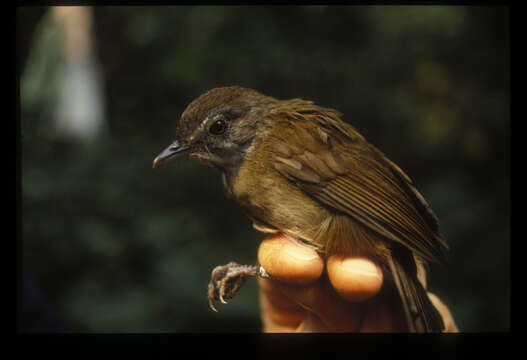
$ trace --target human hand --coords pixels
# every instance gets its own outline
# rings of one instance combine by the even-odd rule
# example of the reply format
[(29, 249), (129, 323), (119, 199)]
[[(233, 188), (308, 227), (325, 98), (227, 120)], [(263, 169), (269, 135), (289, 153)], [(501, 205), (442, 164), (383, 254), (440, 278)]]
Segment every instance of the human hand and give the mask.
[[(388, 291), (382, 287), (383, 273), (378, 265), (366, 258), (331, 256), (325, 265), (323, 260), (315, 251), (284, 236), (279, 236), (264, 240), (259, 249), (258, 256), (259, 264), (271, 275), (272, 279), (259, 278), (260, 298), (263, 326), (264, 332), (407, 332), (407, 327), (397, 293)], [(429, 293), (429, 297), (442, 316), (445, 326), (445, 332), (456, 332), (457, 328), (447, 307), (433, 294)], [(419, 264), (419, 279), (426, 289), (424, 268)]]

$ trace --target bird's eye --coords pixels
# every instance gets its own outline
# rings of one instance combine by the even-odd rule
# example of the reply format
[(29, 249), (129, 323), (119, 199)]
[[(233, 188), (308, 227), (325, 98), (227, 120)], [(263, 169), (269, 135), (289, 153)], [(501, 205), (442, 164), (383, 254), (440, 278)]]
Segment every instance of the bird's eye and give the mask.
[(212, 124), (209, 129), (209, 132), (215, 135), (220, 135), (224, 133), (226, 129), (226, 124), (224, 120), (223, 119), (219, 119)]

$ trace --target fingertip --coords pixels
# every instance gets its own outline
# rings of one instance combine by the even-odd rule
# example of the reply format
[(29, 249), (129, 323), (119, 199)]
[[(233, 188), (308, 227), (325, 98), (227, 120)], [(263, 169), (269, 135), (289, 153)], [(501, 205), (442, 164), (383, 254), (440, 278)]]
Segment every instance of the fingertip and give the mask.
[(344, 298), (353, 302), (360, 302), (366, 300), (378, 293), (382, 285), (383, 279), (382, 269), (372, 261), (366, 258), (352, 257), (345, 257), (337, 255), (333, 255), (328, 259), (327, 264), (328, 277), (336, 291)]
[(258, 253), (258, 260), (260, 265), (270, 274), (272, 278), (289, 283), (304, 284), (316, 281), (321, 275), (324, 269), (324, 263), (320, 256), (316, 252), (316, 251), (293, 240), (283, 235), (281, 235), (264, 240), (261, 244)]

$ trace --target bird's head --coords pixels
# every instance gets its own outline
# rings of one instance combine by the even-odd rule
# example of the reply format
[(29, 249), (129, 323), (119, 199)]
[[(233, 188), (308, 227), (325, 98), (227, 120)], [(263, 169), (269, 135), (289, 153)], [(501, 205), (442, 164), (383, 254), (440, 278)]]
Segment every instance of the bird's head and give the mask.
[(154, 159), (153, 168), (179, 155), (185, 154), (198, 161), (216, 167), (221, 170), (227, 170), (232, 167), (239, 166), (258, 130), (259, 124), (269, 104), (277, 102), (274, 98), (265, 96), (254, 90), (235, 86), (212, 89), (191, 102), (181, 116), (174, 141)]

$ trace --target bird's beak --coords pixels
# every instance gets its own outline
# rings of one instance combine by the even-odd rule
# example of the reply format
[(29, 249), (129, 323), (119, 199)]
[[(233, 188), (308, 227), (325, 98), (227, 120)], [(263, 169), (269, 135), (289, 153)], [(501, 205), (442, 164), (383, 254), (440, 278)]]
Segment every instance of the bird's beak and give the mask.
[(184, 153), (191, 148), (189, 146), (185, 146), (181, 144), (176, 140), (156, 157), (153, 162), (153, 168), (154, 168), (174, 157), (177, 155)]

